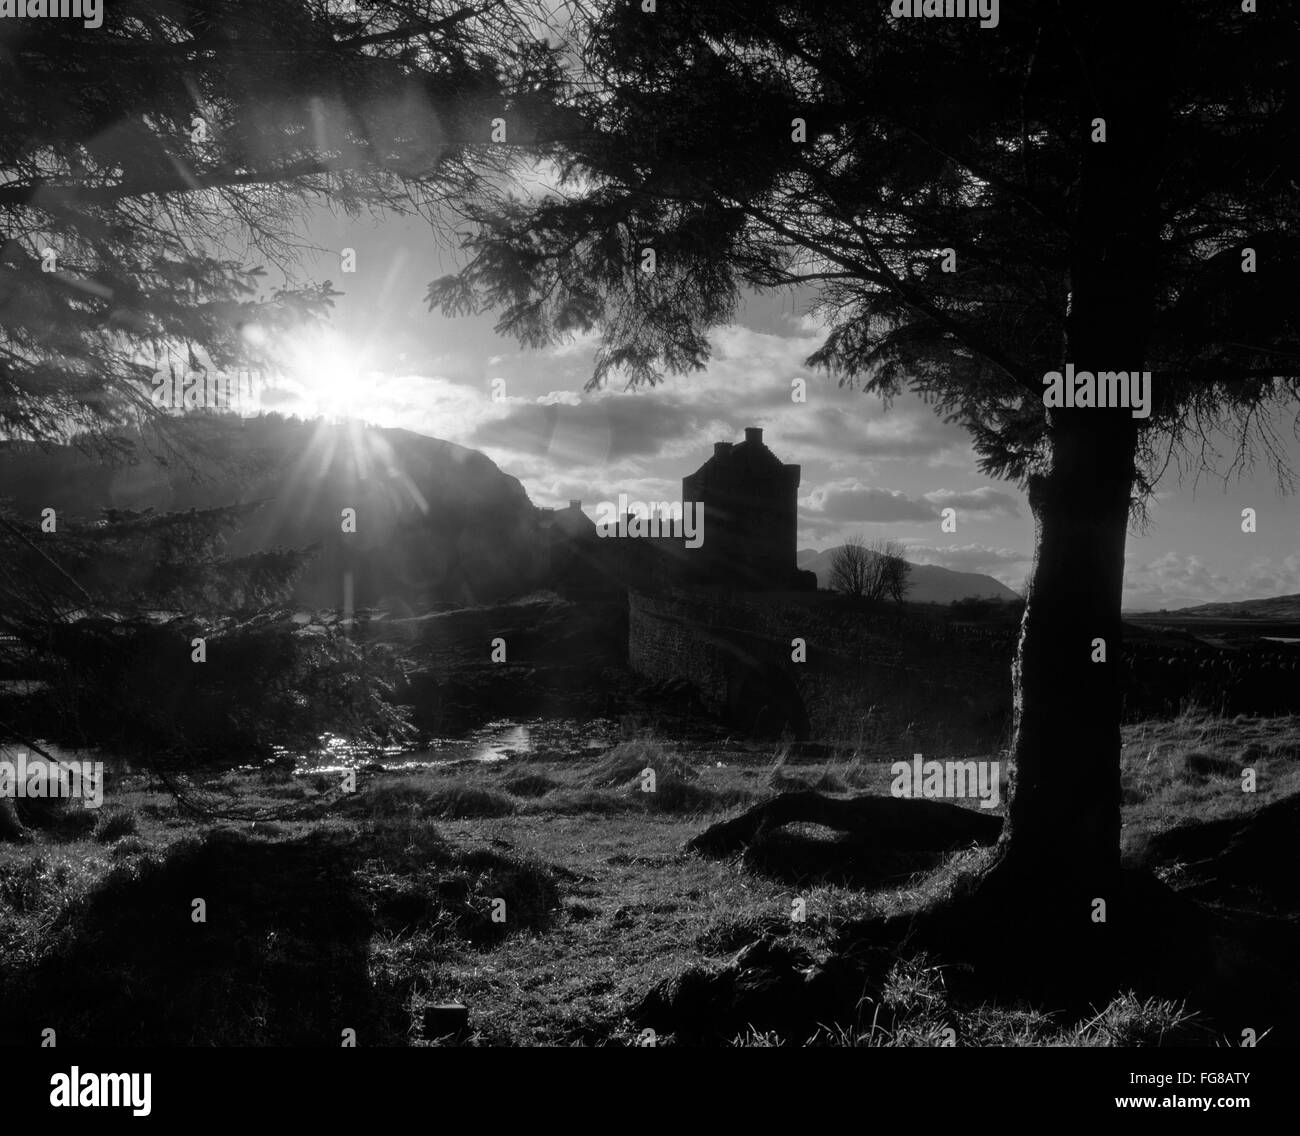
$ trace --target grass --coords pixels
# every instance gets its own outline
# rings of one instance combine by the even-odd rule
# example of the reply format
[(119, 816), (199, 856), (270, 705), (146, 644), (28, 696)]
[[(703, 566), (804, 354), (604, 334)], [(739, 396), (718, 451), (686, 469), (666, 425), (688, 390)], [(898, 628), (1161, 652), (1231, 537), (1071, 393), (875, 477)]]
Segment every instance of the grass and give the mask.
[[(1183, 1044), (1206, 1044), (1208, 1032), (1184, 1006), (1167, 1000), (1135, 998), (1131, 993), (1120, 994), (1090, 1019), (1064, 1027), (1039, 1010), (980, 1006), (969, 1009), (953, 1003), (947, 992), (943, 969), (922, 954), (901, 959), (889, 971), (878, 999), (860, 1005), (855, 1023), (820, 1026), (801, 1043), (812, 1047), (945, 1047), (966, 1046), (1022, 1047), (1148, 1047)], [(750, 1028), (732, 1037), (731, 1045), (741, 1047), (770, 1047), (788, 1044), (778, 1031)]]
[(137, 830), (137, 818), (132, 810), (120, 809), (106, 809), (98, 816), (93, 834), (96, 842), (110, 844), (125, 837), (135, 835)]
[[(925, 898), (959, 891), (981, 859), (977, 850), (950, 855), (936, 870), (869, 891), (813, 877), (792, 885), (750, 870), (741, 862), (683, 855), (680, 847), (709, 821), (788, 786), (888, 793), (892, 754), (876, 758), (851, 746), (824, 760), (802, 762), (789, 747), (676, 747), (639, 735), (594, 758), (532, 760), (364, 775), (355, 794), (342, 794), (335, 776), (286, 777), (255, 771), (225, 776), (226, 798), (249, 807), (295, 806), (297, 820), (199, 823), (141, 776), (116, 781), (104, 810), (89, 823), (51, 814), (33, 845), (0, 845), (0, 1040), (31, 1045), (30, 1031), (54, 1020), (62, 1043), (336, 1045), (341, 1028), (356, 1028), (360, 1044), (420, 1045), (423, 1006), (461, 1000), (471, 1008), (470, 1045), (643, 1044), (635, 1009), (656, 985), (699, 968), (714, 972), (763, 936), (822, 966), (846, 922), (908, 910)], [(1124, 993), (1080, 1020), (1025, 1005), (966, 1005), (950, 993), (945, 969), (922, 957), (899, 956), (850, 1017), (803, 1036), (741, 1025), (727, 1040), (736, 1045), (1173, 1045), (1212, 1041), (1191, 1008)], [(1300, 718), (1220, 719), (1190, 711), (1174, 719), (1126, 726), (1122, 758), (1126, 848), (1187, 821), (1242, 817), (1300, 789)], [(1174, 887), (1194, 883), (1184, 864), (1156, 866)], [(1242, 792), (1242, 768), (1255, 770), (1257, 790)], [(195, 898), (206, 900), (207, 922), (191, 921)], [(790, 918), (795, 897), (804, 900), (805, 922)], [(643, 790), (645, 769), (655, 770), (654, 793)]]

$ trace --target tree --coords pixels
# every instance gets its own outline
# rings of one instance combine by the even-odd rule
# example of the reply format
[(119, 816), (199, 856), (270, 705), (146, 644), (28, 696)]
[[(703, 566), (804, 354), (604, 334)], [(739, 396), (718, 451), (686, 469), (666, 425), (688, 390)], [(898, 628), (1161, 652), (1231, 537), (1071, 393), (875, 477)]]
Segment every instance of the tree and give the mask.
[(860, 536), (852, 536), (831, 555), (830, 587), (854, 599), (877, 598), (875, 585), (877, 576), (876, 561), (867, 548), (865, 540)]
[[(384, 209), (433, 214), (451, 189), (492, 171), (492, 120), (506, 114), (515, 138), (536, 138), (544, 115), (549, 52), (528, 33), (533, 6), (492, 0), (378, 0), (362, 13), (341, 0), (271, 0), (251, 6), (239, 0), (122, 0), (105, 6), (103, 26), (89, 33), (74, 19), (6, 21), (0, 61), (0, 114), (7, 125), (0, 146), (0, 437), (96, 439), (150, 408), (137, 384), (174, 361), (186, 367), (200, 347), (220, 366), (272, 367), (278, 330), (329, 308), (330, 283), (298, 282), (295, 255), (305, 244), (292, 225), (308, 208), (326, 203), (351, 213)], [(257, 258), (283, 272), (289, 284), (267, 289)], [(467, 147), (477, 154), (473, 175), (463, 155)]]
[(896, 541), (878, 540), (869, 544), (860, 536), (853, 536), (833, 552), (831, 561), (830, 588), (856, 599), (875, 603), (887, 596), (900, 603), (907, 590), (910, 565), (902, 556), (903, 547)]
[(899, 603), (903, 601), (910, 587), (911, 564), (903, 557), (903, 546), (897, 542), (887, 541), (879, 548), (882, 594)]
[[(537, 7), (494, 0), (377, 0), (362, 11), (346, 0), (168, 0), (114, 0), (93, 32), (74, 19), (5, 20), (0, 42), (0, 443), (72, 444), (112, 461), (189, 461), (173, 422), (150, 402), (150, 379), (157, 371), (188, 371), (206, 357), (222, 369), (274, 369), (280, 332), (326, 314), (336, 293), (330, 282), (301, 281), (295, 257), (305, 244), (294, 222), (322, 203), (352, 213), (396, 209), (434, 217), (451, 191), (495, 172), (494, 120), (507, 122), (514, 141), (546, 136), (553, 52), (531, 33)], [(390, 669), (341, 635), (304, 637), (279, 609), (298, 554), (280, 551), (237, 563), (223, 559), (217, 543), (239, 511), (213, 510), (203, 514), (109, 517), (45, 529), (38, 518), (0, 514), (0, 628), (25, 669), (37, 665), (52, 679), (42, 720), (103, 743), (114, 736), (161, 760), (217, 741), (267, 744), (342, 720), (360, 730), (399, 725), (378, 700)], [(208, 667), (204, 694), (184, 697), (191, 714), (164, 712), (184, 669), (166, 666), (187, 643), (189, 630), (227, 638), (225, 678)], [(28, 740), (21, 725), (0, 715), (0, 741)], [(278, 288), (264, 283), (267, 264), (285, 277)], [(172, 608), (172, 621), (158, 626), (151, 608)]]
[[(729, 320), (745, 290), (804, 288), (829, 329), (811, 363), (886, 399), (909, 388), (970, 430), (985, 473), (1013, 478), (1027, 489), (1036, 524), (1035, 560), (1014, 671), (1016, 784), (1007, 824), (983, 891), (1050, 900), (1075, 918), (1089, 899), (1119, 886), (1120, 611), (1126, 531), (1165, 466), (1195, 464), (1227, 429), (1242, 464), (1262, 452), (1289, 476), (1268, 423), (1300, 396), (1300, 312), (1291, 299), (1299, 252), (1300, 128), (1293, 55), (1300, 11), (1276, 4), (1256, 13), (1209, 0), (1004, 4), (996, 30), (969, 19), (891, 19), (889, 4), (755, 5), (737, 0), (704, 0), (686, 5), (611, 5), (586, 13), (582, 69), (567, 95), (587, 125), (569, 141), (551, 195), (488, 194), (471, 201), (463, 270), (432, 283), (428, 302), (447, 313), (497, 309), (500, 329), (536, 346), (593, 328), (602, 338), (590, 386), (620, 372), (634, 385), (707, 364), (710, 329)], [(1149, 406), (1047, 405), (1045, 375), (1066, 370), (1152, 374)], [(1107, 640), (1107, 663), (1090, 662), (1093, 639)]]

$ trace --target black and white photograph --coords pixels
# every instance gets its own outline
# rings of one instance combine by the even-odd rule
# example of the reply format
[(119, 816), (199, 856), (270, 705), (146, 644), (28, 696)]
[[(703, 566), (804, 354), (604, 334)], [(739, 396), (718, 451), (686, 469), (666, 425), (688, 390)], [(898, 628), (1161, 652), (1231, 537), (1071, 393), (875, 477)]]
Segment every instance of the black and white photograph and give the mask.
[[(946, 1083), (1033, 1081), (999, 1105), (999, 1116), (1242, 1113), (1261, 1123), (1286, 1097), (1285, 1052), (1300, 1034), (1300, 2), (1269, 0), (0, 0), (0, 1038), (18, 1118), (190, 1122), (246, 1091), (247, 1117), (342, 1120), (329, 1101), (252, 1100), (278, 1078), (387, 1078), (396, 1103), (472, 1084), (480, 1106), (514, 1094), (506, 1049), (783, 1050), (738, 1090), (800, 1094), (806, 1049), (874, 1049), (842, 1075), (922, 1101)], [(626, 1053), (605, 1072), (614, 1120), (673, 1055)]]

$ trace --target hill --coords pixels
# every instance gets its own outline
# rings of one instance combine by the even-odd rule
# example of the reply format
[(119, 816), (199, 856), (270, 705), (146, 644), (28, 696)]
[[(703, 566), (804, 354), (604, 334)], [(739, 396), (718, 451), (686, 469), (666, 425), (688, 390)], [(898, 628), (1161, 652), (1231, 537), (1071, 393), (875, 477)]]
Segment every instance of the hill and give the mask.
[[(406, 430), (304, 422), (275, 415), (253, 418), (196, 414), (170, 420), (170, 436), (126, 434), (138, 454), (134, 463), (107, 467), (69, 446), (44, 451), (25, 443), (0, 443), (0, 498), (8, 498), (18, 513), (33, 516), (51, 506), (59, 516), (94, 521), (103, 508), (173, 511), (254, 502), (261, 505), (229, 539), (229, 552), (236, 556), (267, 549), (316, 547), (316, 554), (298, 582), (294, 599), (304, 607), (373, 606), (418, 610), (434, 602), (483, 603), (528, 590), (538, 582), (542, 565), (539, 514), (519, 482), (478, 451)], [(343, 532), (343, 509), (355, 509), (355, 532)]]
[(1207, 603), (1170, 611), (1163, 614), (1197, 618), (1230, 619), (1255, 619), (1300, 621), (1300, 593), (1241, 601)]
[[(909, 576), (910, 586), (906, 599), (910, 602), (945, 604), (971, 597), (1009, 601), (1021, 598), (1014, 591), (992, 577), (983, 574), (960, 572), (933, 565), (913, 565)], [(801, 549), (796, 557), (799, 568), (812, 571), (816, 574), (819, 588), (829, 588), (832, 559), (837, 548), (821, 550)]]

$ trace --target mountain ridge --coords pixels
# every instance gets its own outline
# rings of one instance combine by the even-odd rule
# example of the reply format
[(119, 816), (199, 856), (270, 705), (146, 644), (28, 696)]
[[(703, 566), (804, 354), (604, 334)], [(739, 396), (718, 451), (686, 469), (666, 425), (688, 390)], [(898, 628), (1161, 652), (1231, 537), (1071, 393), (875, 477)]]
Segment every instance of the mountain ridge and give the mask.
[(1218, 601), (1159, 611), (1144, 611), (1131, 613), (1135, 615), (1172, 615), (1196, 618), (1285, 620), (1300, 620), (1300, 593), (1238, 601)]
[[(935, 565), (912, 564), (909, 576), (910, 587), (906, 597), (909, 602), (924, 603), (949, 603), (966, 598), (995, 599), (1010, 602), (1021, 598), (1016, 592), (991, 576), (979, 573), (961, 572)], [(797, 564), (799, 568), (813, 571), (817, 576), (819, 588), (830, 588), (831, 558), (840, 546), (824, 550), (802, 549), (797, 552)]]
[[(235, 557), (276, 548), (315, 548), (315, 554), (294, 587), (294, 602), (313, 608), (380, 606), (418, 610), (433, 602), (482, 603), (525, 591), (539, 583), (545, 560), (538, 512), (520, 482), (479, 451), (408, 430), (305, 421), (273, 415), (250, 418), (199, 414), (169, 421), (166, 435), (124, 431), (139, 460), (106, 466), (72, 447), (42, 449), (23, 442), (0, 442), (0, 498), (9, 498), (18, 514), (34, 516), (49, 506), (59, 515), (91, 521), (105, 508), (170, 512), (258, 502), (260, 507), (227, 540), (227, 552)], [(345, 521), (347, 509), (354, 510), (354, 532)]]

